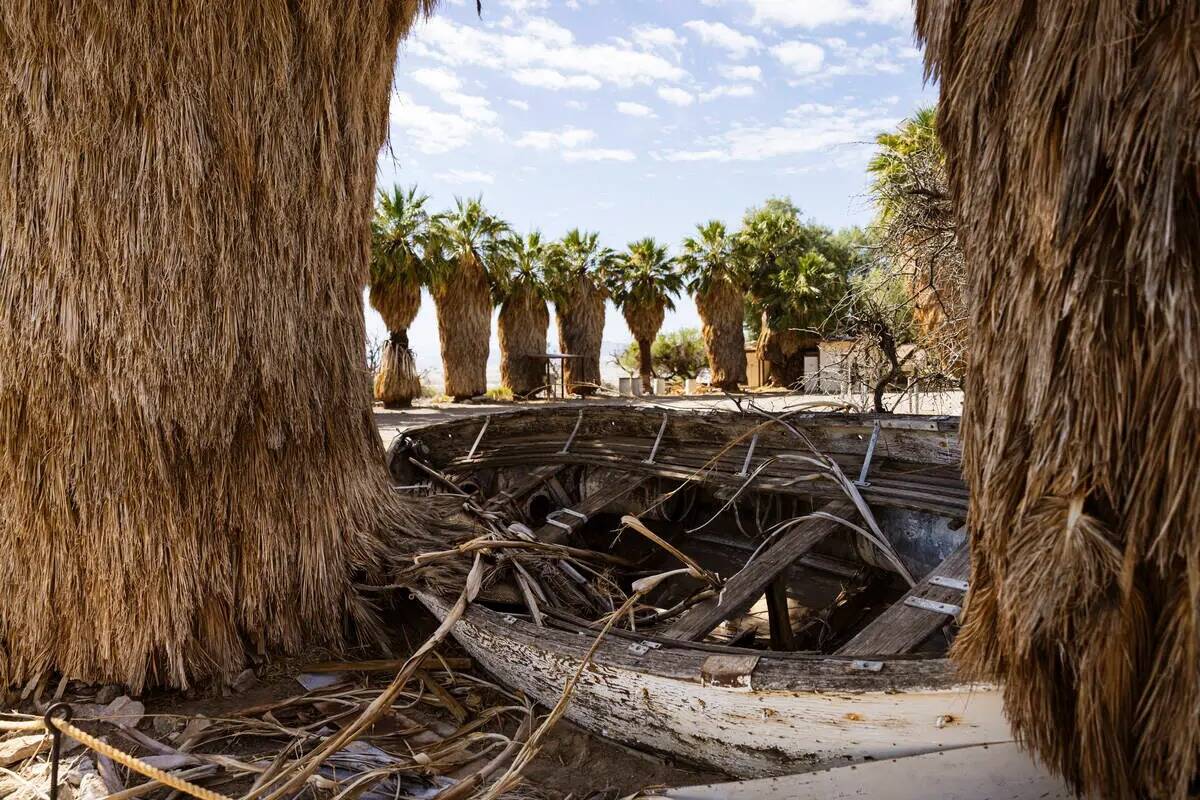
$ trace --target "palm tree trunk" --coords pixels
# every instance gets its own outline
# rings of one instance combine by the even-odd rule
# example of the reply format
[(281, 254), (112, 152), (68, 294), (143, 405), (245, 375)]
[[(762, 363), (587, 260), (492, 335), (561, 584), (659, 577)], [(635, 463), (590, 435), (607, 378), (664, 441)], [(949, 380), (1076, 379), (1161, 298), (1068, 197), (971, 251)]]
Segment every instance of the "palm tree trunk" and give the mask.
[(1012, 4), (919, 0), (917, 20), (943, 98), (937, 119), (968, 268), (971, 329), (963, 428), (964, 470), (969, 485), (972, 574), (962, 627), (953, 654), (969, 675), (1002, 683), (1007, 714), (1021, 739), (1088, 797), (1180, 799), (1194, 795), (1200, 768), (1200, 480), (1200, 234), (1200, 171), (1195, 153), (1200, 134), (1198, 11), (1196, 3), (1080, 0)]
[(490, 348), (492, 303), (490, 292), (482, 266), (472, 258), (464, 258), (460, 263), (454, 279), (432, 291), (436, 307), (445, 383), (445, 393), (456, 400), (464, 400), (485, 394), (487, 390), (487, 364)]
[(648, 394), (653, 392), (653, 386), (652, 382), (653, 374), (653, 363), (652, 348), (653, 338), (640, 337), (637, 341), (639, 353), (639, 372), (641, 379), (643, 392)]
[(383, 404), (386, 409), (410, 408), (413, 399), (420, 396), (421, 389), (413, 354), (409, 346), (407, 331), (393, 331), (383, 349), (379, 370), (374, 382), (374, 398)]
[(570, 303), (563, 303), (556, 311), (560, 347), (567, 353), (583, 357), (565, 360), (563, 366), (567, 391), (582, 396), (591, 396), (599, 387), (601, 382), (600, 361), (605, 312), (605, 295), (589, 278), (580, 278)]
[(378, 630), (370, 604), (359, 598), (355, 583), (381, 579), (387, 548), (441, 524), (392, 492), (370, 411), (363, 309), (375, 160), (385, 134), (396, 49), (419, 5), (382, 0), (345, 5), (191, 1), (185, 7), (116, 2), (93, 14), (79, 2), (56, 14), (35, 3), (5, 3), (0, 13), (0, 146), (0, 286), (0, 587), (0, 687), (20, 685), (55, 672), (86, 682), (121, 682), (135, 692), (152, 683), (179, 687), (242, 669), (247, 651), (287, 653), (312, 645), (341, 647), (348, 618), (362, 634)]
[(740, 385), (747, 383), (747, 365), (743, 319), (744, 294), (725, 280), (713, 284), (708, 292), (700, 293), (696, 296), (697, 308), (702, 320), (702, 332), (707, 352), (711, 375), (710, 385), (725, 390), (737, 390)]
[(534, 355), (546, 353), (547, 347), (547, 330), (549, 323), (549, 312), (545, 301), (530, 291), (521, 291), (508, 298), (502, 305), (498, 320), (498, 334), (501, 353), (501, 382), (518, 397), (527, 397), (543, 389), (546, 382), (545, 361)]

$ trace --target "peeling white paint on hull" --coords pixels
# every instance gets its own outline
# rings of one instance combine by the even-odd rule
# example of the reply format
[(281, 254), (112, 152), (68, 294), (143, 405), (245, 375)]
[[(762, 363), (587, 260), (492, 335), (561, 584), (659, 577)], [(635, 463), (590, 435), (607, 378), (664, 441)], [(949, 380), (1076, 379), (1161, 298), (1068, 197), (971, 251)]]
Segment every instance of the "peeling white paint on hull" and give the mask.
[[(639, 656), (629, 650), (630, 640), (613, 638), (603, 643), (580, 682), (566, 714), (574, 723), (608, 738), (665, 753), (741, 777), (774, 776), (869, 759), (888, 759), (970, 745), (1004, 742), (1012, 739), (996, 687), (962, 685), (947, 660), (889, 659), (877, 674), (854, 670), (847, 658), (790, 659), (763, 653), (751, 676), (751, 690), (702, 684), (701, 667), (712, 654), (694, 649), (665, 647)], [(499, 613), (476, 606), (454, 628), (455, 639), (487, 670), (508, 687), (522, 690), (545, 705), (553, 705), (592, 641), (590, 634), (579, 635), (518, 620), (507, 624)], [(428, 594), (417, 595), (439, 619), (449, 604)]]

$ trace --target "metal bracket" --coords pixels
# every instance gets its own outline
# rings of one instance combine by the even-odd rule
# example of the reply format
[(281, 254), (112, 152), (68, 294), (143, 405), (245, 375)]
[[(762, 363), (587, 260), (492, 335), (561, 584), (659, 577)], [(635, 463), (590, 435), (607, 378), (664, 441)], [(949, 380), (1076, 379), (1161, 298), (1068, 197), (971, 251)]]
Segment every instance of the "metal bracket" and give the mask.
[(876, 673), (882, 671), (884, 665), (882, 661), (855, 660), (851, 662), (850, 669), (858, 671), (864, 671)]
[(642, 463), (649, 465), (653, 464), (668, 422), (668, 414), (664, 413), (662, 422), (650, 454)]
[(580, 410), (576, 423), (570, 435), (560, 451), (560, 454), (564, 454), (568, 453), (570, 447), (581, 425), (583, 417), (583, 410)]
[(510, 614), (503, 616), (502, 620), (507, 624), (512, 625), (517, 622), (517, 618)]
[(957, 618), (963, 609), (960, 606), (936, 601), (921, 597), (907, 597), (904, 602), (905, 605)]
[(628, 649), (631, 653), (640, 656), (645, 654), (652, 649), (660, 649), (662, 645), (658, 642), (643, 640), (643, 641), (631, 644)]
[(880, 434), (881, 426), (880, 421), (876, 420), (874, 424), (861, 470), (858, 478), (855, 482), (856, 486), (864, 487), (869, 486), (867, 479), (871, 465), (875, 448)]
[(760, 435), (756, 432), (753, 436), (750, 443), (740, 472), (736, 473), (736, 477), (743, 478), (747, 477), (749, 473), (749, 467)]
[(477, 449), (490, 423), (491, 415), (487, 415), (484, 422), (467, 455), (465, 460), (473, 460)]
[(933, 585), (964, 592), (968, 591), (969, 585), (968, 581), (941, 576), (934, 576), (929, 578), (928, 582)]

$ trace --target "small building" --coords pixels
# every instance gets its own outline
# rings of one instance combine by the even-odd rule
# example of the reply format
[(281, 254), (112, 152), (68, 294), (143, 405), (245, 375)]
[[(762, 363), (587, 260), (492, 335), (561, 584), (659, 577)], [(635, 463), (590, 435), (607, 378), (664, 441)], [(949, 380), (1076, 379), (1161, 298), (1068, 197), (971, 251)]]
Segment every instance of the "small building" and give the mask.
[[(803, 354), (803, 377), (798, 389), (808, 394), (843, 394), (866, 391), (882, 367), (882, 356), (877, 352), (864, 352), (861, 340), (847, 338), (843, 339), (827, 339), (817, 342), (815, 348), (807, 348)], [(747, 388), (756, 388), (770, 384), (770, 364), (762, 358), (756, 344), (748, 344), (745, 349), (747, 362)], [(902, 378), (907, 379), (924, 361), (924, 354), (912, 344), (900, 344), (897, 353), (905, 362), (902, 367)]]

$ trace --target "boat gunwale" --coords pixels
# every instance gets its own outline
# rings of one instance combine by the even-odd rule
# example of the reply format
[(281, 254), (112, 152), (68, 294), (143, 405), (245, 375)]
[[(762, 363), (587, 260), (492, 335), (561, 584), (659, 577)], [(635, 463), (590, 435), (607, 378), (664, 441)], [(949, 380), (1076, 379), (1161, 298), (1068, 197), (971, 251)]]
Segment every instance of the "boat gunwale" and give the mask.
[[(723, 648), (732, 656), (759, 656), (753, 670), (752, 692), (874, 693), (957, 692), (988, 690), (992, 685), (962, 680), (950, 659), (942, 658), (788, 653), (740, 648)], [(632, 653), (628, 636), (611, 636), (612, 632), (598, 646), (591, 661), (595, 668), (634, 671), (674, 680), (700, 684), (704, 661), (718, 653), (676, 640), (633, 634), (640, 640), (661, 641), (662, 647), (648, 649), (642, 655)], [(555, 627), (540, 627), (529, 621), (473, 603), (464, 613), (464, 621), (487, 630), (494, 637), (579, 662), (587, 653), (598, 632), (582, 630), (573, 634)], [(414, 595), (440, 622), (454, 602), (430, 592), (415, 589)], [(462, 619), (454, 627), (459, 631)]]

